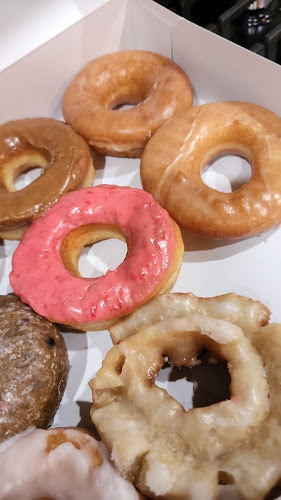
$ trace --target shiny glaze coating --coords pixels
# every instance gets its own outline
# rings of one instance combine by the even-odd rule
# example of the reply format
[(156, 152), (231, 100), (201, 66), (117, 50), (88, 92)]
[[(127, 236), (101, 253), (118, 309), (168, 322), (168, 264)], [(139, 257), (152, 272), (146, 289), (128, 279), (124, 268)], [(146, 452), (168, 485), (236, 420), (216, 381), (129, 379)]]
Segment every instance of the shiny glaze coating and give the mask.
[(62, 335), (57, 327), (38, 315), (27, 305), (22, 303), (17, 296), (0, 296), (0, 429), (0, 442), (17, 434), (32, 426), (43, 427), (50, 425), (56, 412), (65, 390), (68, 373), (68, 356)]
[(222, 319), (231, 323), (236, 324), (243, 330), (250, 330), (254, 331), (268, 324), (270, 317), (270, 311), (264, 304), (246, 297), (242, 297), (234, 293), (230, 293), (214, 297), (198, 297), (191, 293), (167, 293), (158, 296), (128, 316), (120, 320), (109, 329), (112, 340), (114, 344), (138, 332), (139, 329), (147, 324), (152, 324), (160, 320), (164, 320), (176, 317), (181, 317), (194, 312), (219, 319)]
[[(109, 448), (117, 466), (125, 477), (132, 476), (136, 485), (149, 495), (174, 500), (207, 498), (212, 500), (219, 499), (219, 483), (230, 484), (237, 489), (237, 497), (246, 500), (263, 500), (281, 478), (281, 397), (280, 393), (281, 377), (280, 363), (281, 349), (281, 324), (269, 323), (270, 312), (262, 303), (231, 293), (217, 297), (201, 298), (187, 293), (157, 296), (137, 311), (122, 320), (111, 328), (124, 339), (107, 353), (101, 369), (91, 383), (94, 404), (91, 411), (92, 419), (98, 431)], [(210, 362), (226, 359), (231, 377), (230, 390), (230, 399), (202, 408), (193, 408), (187, 411), (163, 389), (156, 386), (154, 382), (164, 362), (177, 366), (192, 366), (202, 361), (202, 348), (206, 349), (205, 357)]]
[[(35, 221), (25, 235), (13, 256), (10, 280), (15, 293), (41, 315), (56, 322), (66, 324), (79, 329), (103, 329), (111, 322), (129, 313), (161, 291), (170, 290), (177, 276), (182, 261), (183, 245), (180, 230), (164, 209), (155, 201), (151, 195), (139, 189), (106, 185), (82, 189), (64, 196), (41, 218)], [(128, 246), (128, 252), (124, 261), (115, 269), (98, 278), (82, 278), (77, 269), (77, 263), (81, 249), (85, 244), (101, 240), (108, 237), (116, 237), (125, 240)]]
[[(139, 157), (148, 140), (158, 128), (174, 116), (192, 105), (192, 88), (187, 76), (181, 68), (170, 59), (155, 53), (143, 51), (121, 51), (103, 56), (92, 61), (74, 78), (67, 90), (63, 102), (63, 113), (66, 121), (96, 149), (102, 153), (115, 156)], [(129, 109), (113, 109), (122, 104), (134, 105)]]
[(140, 496), (132, 484), (122, 478), (110, 461), (108, 453), (104, 445), (82, 429), (74, 428), (58, 428), (46, 430), (38, 429), (18, 438), (12, 443), (5, 443), (6, 447), (0, 454), (0, 468), (1, 472), (0, 493), (1, 500), (78, 500), (113, 500), (117, 499), (128, 500), (140, 500)]
[[(95, 175), (90, 150), (86, 142), (69, 126), (60, 121), (50, 118), (30, 118), (6, 123), (0, 126), (0, 237), (11, 239), (21, 238), (23, 232), (34, 219), (42, 214), (65, 193), (82, 187), (91, 185)], [(30, 184), (17, 192), (14, 187), (14, 181), (22, 172), (27, 171), (31, 167), (42, 167), (42, 174)]]
[[(255, 235), (263, 232), (280, 224), (281, 220), (281, 119), (273, 113), (254, 104), (239, 102), (221, 102), (197, 106), (181, 114), (159, 130), (148, 143), (141, 160), (141, 176), (143, 188), (152, 194), (179, 224), (183, 227), (207, 237), (221, 239), (227, 238), (232, 239)], [(210, 160), (215, 158), (220, 153), (237, 154), (247, 159), (252, 167), (252, 178), (239, 189), (230, 193), (223, 193), (209, 187), (202, 181), (201, 172)]]

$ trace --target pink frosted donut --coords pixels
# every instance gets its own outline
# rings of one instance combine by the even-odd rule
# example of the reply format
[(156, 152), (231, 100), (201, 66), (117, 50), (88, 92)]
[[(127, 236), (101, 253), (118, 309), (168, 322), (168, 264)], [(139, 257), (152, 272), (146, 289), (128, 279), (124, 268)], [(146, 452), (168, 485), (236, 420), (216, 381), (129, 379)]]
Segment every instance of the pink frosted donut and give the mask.
[[(24, 302), (29, 304), (37, 313), (57, 323), (61, 323), (82, 330), (99, 330), (104, 329), (121, 317), (125, 316), (157, 294), (171, 289), (177, 277), (182, 262), (183, 244), (179, 228), (166, 211), (155, 201), (151, 195), (139, 189), (106, 185), (81, 189), (64, 196), (44, 215), (34, 222), (24, 236), (13, 256), (10, 281), (14, 291)], [(78, 261), (83, 246), (108, 238), (117, 238), (127, 242), (128, 250), (125, 260), (115, 269), (98, 278), (83, 278), (78, 271)]]

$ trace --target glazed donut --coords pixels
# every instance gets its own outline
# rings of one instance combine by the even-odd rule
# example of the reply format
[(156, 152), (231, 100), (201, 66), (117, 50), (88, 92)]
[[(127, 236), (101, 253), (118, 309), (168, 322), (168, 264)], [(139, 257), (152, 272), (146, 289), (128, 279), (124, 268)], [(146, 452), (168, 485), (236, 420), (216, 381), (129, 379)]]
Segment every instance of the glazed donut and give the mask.
[(28, 305), (22, 303), (18, 298), (11, 295), (0, 296), (0, 436), (0, 443), (32, 426), (41, 427), (46, 427), (50, 425), (62, 398), (66, 385), (69, 365), (67, 352), (63, 338), (57, 327), (32, 311)]
[[(91, 186), (95, 176), (95, 172), (90, 151), (86, 142), (69, 126), (57, 120), (50, 118), (33, 118), (8, 122), (0, 126), (0, 238), (11, 239), (20, 239), (33, 220), (42, 214), (65, 193), (82, 187)], [(14, 187), (14, 181), (19, 175), (33, 167), (42, 167), (42, 175), (23, 189), (16, 191)]]
[(249, 298), (240, 296), (234, 293), (230, 293), (214, 297), (198, 297), (191, 293), (165, 293), (154, 298), (125, 318), (120, 320), (110, 327), (109, 331), (114, 344), (118, 343), (130, 336), (138, 332), (141, 327), (155, 323), (161, 320), (185, 316), (190, 313), (197, 313), (223, 320), (235, 324), (240, 327), (243, 331), (248, 330), (254, 331), (268, 324), (270, 317), (270, 311), (265, 305), (258, 301), (254, 301)]
[[(222, 102), (201, 105), (186, 111), (161, 128), (148, 143), (141, 160), (141, 177), (143, 188), (152, 194), (159, 203), (165, 208), (180, 226), (207, 237), (218, 239), (231, 239), (256, 235), (276, 226), (281, 223), (281, 178), (279, 165), (281, 152), (281, 119), (272, 112), (253, 104), (240, 102)], [(246, 158), (252, 166), (252, 176), (248, 182), (234, 192), (228, 193), (219, 192), (205, 185), (201, 177), (201, 172), (211, 159), (215, 158), (220, 153), (234, 153)]]
[(116, 498), (124, 500), (140, 500), (140, 496), (132, 484), (121, 477), (113, 466), (109, 459), (108, 453), (104, 445), (87, 432), (77, 428), (58, 428), (46, 430), (38, 429), (22, 436), (5, 448), (0, 454), (0, 468), (1, 472), (0, 491), (0, 500), (40, 500), (48, 498), (48, 500), (88, 500), (92, 498), (96, 500), (115, 500)]
[[(90, 383), (93, 395), (92, 419), (99, 433), (109, 449), (117, 467), (124, 477), (131, 477), (135, 485), (149, 496), (167, 499), (206, 498), (213, 500), (218, 498), (219, 483), (232, 484), (239, 498), (247, 500), (262, 500), (281, 479), (281, 405), (280, 386), (281, 324), (268, 324), (270, 311), (259, 302), (234, 294), (205, 299), (196, 297), (191, 294), (170, 294), (156, 297), (137, 311), (123, 320), (119, 335), (124, 339), (107, 353), (102, 366), (95, 378)], [(155, 385), (155, 380), (165, 361), (174, 366), (194, 366), (202, 361), (202, 348), (206, 349), (209, 362), (227, 360), (229, 372), (231, 376), (230, 399), (205, 407), (186, 410), (163, 389)], [(119, 329), (117, 324), (110, 329)]]
[[(98, 151), (104, 154), (115, 156), (139, 157), (148, 140), (158, 128), (174, 116), (192, 105), (192, 88), (188, 77), (180, 67), (168, 58), (151, 52), (141, 51), (122, 51), (102, 56), (87, 64), (69, 85), (63, 100), (63, 114), (66, 121)], [(130, 109), (115, 109), (122, 104), (135, 105)]]
[[(15, 293), (38, 313), (54, 322), (63, 324), (82, 330), (98, 330), (105, 329), (119, 318), (128, 314), (158, 293), (171, 290), (176, 279), (182, 262), (183, 242), (179, 228), (160, 205), (147, 193), (140, 189), (107, 185), (79, 190), (64, 196), (41, 218), (33, 223), (13, 255), (10, 281)], [(96, 242), (109, 238), (117, 238), (125, 241), (129, 247), (125, 260), (113, 271), (109, 271), (102, 277), (90, 279), (81, 277), (78, 270), (78, 261), (81, 250), (87, 244)]]

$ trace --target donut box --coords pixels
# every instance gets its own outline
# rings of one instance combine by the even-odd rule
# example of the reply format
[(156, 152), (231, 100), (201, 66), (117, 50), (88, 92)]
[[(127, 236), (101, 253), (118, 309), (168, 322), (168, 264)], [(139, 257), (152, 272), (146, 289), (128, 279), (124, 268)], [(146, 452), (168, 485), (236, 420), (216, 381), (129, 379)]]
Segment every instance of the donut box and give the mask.
[[(118, 50), (149, 50), (171, 58), (185, 70), (192, 84), (194, 95), (194, 105), (221, 101), (246, 101), (260, 105), (281, 116), (280, 90), (281, 86), (281, 67), (185, 20), (150, 0), (110, 0), (99, 3), (92, 13), (85, 7), (87, 15), (80, 11), (78, 15), (69, 17), (69, 27), (0, 72), (1, 122), (35, 116), (62, 119), (62, 99), (69, 83), (82, 67), (96, 57)], [(279, 261), (281, 246), (281, 226), (258, 236), (236, 240), (212, 240), (181, 230), (185, 246), (182, 269), (173, 288), (173, 292), (191, 292), (200, 297), (210, 297), (232, 292), (263, 302), (271, 310), (271, 321), (281, 322), (279, 299), (281, 292), (281, 267)], [(63, 328), (63, 332), (71, 365), (66, 392), (54, 420), (53, 427), (79, 426), (88, 428), (92, 426), (89, 413), (92, 402), (89, 382), (95, 375), (112, 344), (108, 331), (80, 333)], [(139, 168), (140, 159), (106, 157), (94, 152), (93, 156), (96, 173), (95, 185), (108, 184), (141, 188)], [(204, 182), (216, 189), (229, 191), (235, 186), (244, 184), (252, 174), (247, 161), (231, 154), (214, 160), (203, 173)], [(79, 270), (83, 276), (92, 277), (105, 273), (107, 269), (115, 269), (126, 256), (126, 244), (118, 240), (100, 242), (90, 249), (84, 249), (79, 261)], [(180, 376), (175, 382), (172, 368), (164, 368), (159, 375), (156, 383), (165, 389), (187, 409), (193, 406), (193, 384)], [(9, 277), (12, 256), (18, 245), (18, 241), (0, 240), (0, 294), (12, 293)], [(217, 387), (216, 376), (212, 375), (207, 391), (216, 398)], [(36, 173), (31, 172), (17, 181), (18, 189), (31, 180)], [(229, 498), (222, 490), (222, 499)]]

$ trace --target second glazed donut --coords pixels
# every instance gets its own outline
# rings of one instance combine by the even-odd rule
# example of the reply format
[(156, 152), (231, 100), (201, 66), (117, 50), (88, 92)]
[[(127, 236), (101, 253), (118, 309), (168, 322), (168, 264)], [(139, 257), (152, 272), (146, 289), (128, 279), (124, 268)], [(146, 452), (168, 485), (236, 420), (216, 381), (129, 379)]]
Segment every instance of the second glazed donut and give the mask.
[[(126, 315), (158, 293), (171, 289), (177, 277), (182, 261), (183, 245), (180, 230), (166, 211), (155, 201), (151, 195), (142, 190), (111, 185), (103, 185), (79, 190), (64, 196), (41, 218), (37, 219), (27, 232), (13, 256), (12, 271), (10, 278), (14, 291), (37, 312), (50, 320), (84, 330), (98, 330), (106, 328), (119, 318)], [(127, 242), (128, 250), (125, 260), (113, 271), (109, 271), (99, 278), (83, 278), (78, 272), (78, 261), (80, 252), (84, 246), (109, 238), (117, 238)]]
[[(178, 223), (182, 227), (211, 238), (227, 238), (232, 239), (259, 234), (280, 224), (281, 220), (281, 178), (280, 169), (281, 147), (281, 119), (272, 112), (253, 104), (240, 102), (221, 102), (197, 106), (183, 113), (162, 127), (148, 143), (141, 160), (141, 178), (144, 189), (151, 193)], [(202, 181), (201, 172), (210, 160), (225, 152), (237, 154), (247, 159), (252, 167), (252, 176), (249, 181), (237, 190), (230, 193), (223, 193), (209, 187)]]
[[(66, 121), (97, 150), (102, 153), (115, 156), (139, 157), (149, 139), (161, 125), (180, 112), (192, 106), (192, 88), (188, 78), (184, 71), (170, 59), (158, 54), (146, 51), (122, 51), (105, 55), (90, 62), (70, 83), (63, 100), (63, 113)], [(115, 109), (122, 104), (135, 105), (130, 109)]]

